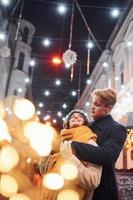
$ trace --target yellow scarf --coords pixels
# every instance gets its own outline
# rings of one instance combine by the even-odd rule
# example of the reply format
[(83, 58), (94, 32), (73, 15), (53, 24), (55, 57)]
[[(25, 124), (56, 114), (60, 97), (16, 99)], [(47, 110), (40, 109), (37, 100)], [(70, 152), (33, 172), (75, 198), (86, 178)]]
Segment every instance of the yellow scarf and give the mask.
[(84, 125), (83, 126), (75, 127), (77, 128), (63, 129), (61, 132), (61, 141), (68, 140), (72, 140), (78, 142), (86, 143), (89, 141), (87, 140), (94, 139), (96, 142), (97, 135), (96, 137), (96, 133), (95, 135), (90, 128)]

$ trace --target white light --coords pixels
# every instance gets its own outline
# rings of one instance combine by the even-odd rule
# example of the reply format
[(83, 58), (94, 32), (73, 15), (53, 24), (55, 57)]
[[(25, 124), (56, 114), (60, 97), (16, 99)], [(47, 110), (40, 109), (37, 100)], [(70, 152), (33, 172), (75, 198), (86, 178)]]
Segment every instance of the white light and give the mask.
[(61, 117), (62, 115), (62, 113), (60, 111), (57, 113), (58, 117)]
[(55, 84), (58, 86), (61, 85), (61, 81), (60, 80), (56, 80)]
[(66, 64), (65, 66), (66, 68), (70, 68), (70, 64)]
[(39, 110), (35, 113), (37, 113), (37, 115), (41, 115), (41, 111)]
[(15, 101), (13, 105), (13, 111), (16, 116), (20, 119), (23, 120), (27, 120), (31, 118), (34, 114), (35, 112), (35, 108), (32, 102), (24, 98), (22, 98), (20, 99)]
[(104, 66), (106, 68), (108, 65), (107, 61), (106, 63), (105, 61), (103, 64), (103, 68)]
[(42, 102), (40, 102), (39, 105), (40, 109), (41, 108), (44, 106)]
[(77, 92), (76, 94), (76, 91), (72, 91), (71, 95), (72, 93), (72, 96), (76, 96)]
[(53, 123), (57, 123), (57, 120), (55, 119), (53, 119)]
[(63, 117), (62, 120), (63, 121), (65, 122), (66, 121), (66, 117)]
[(6, 6), (10, 4), (10, 0), (1, 0), (1, 3)]
[(49, 119), (50, 119), (50, 115), (46, 115), (46, 118)]
[(44, 41), (43, 39), (43, 45), (45, 46), (49, 46), (50, 44), (50, 40), (49, 39), (45, 39)]
[(31, 67), (35, 66), (36, 63), (35, 60), (31, 59), (33, 60), (30, 60), (30, 66), (33, 66)]
[(50, 94), (51, 93), (47, 90), (44, 92), (45, 96), (49, 96)]
[(6, 37), (4, 33), (2, 32), (0, 32), (0, 40), (3, 41), (4, 41)]
[(50, 119), (50, 115), (47, 115), (43, 118), (46, 122), (46, 120)]
[(58, 8), (58, 10), (60, 14), (64, 14), (66, 11), (66, 7), (63, 5), (59, 5)]
[(132, 46), (132, 41), (129, 41), (125, 44), (129, 47)]
[(125, 88), (125, 85), (121, 85), (121, 89)]
[(88, 85), (89, 85), (93, 82), (89, 79), (86, 80), (88, 81), (86, 81)]
[(112, 10), (111, 13), (112, 17), (116, 18), (117, 17), (118, 17), (120, 12), (119, 9), (116, 8)]
[(50, 173), (43, 176), (43, 182), (42, 180), (43, 185), (49, 189), (56, 190), (62, 188), (64, 184), (64, 180), (62, 176), (60, 174), (54, 173)]
[(91, 47), (92, 49), (94, 45), (93, 42), (89, 41), (87, 45), (87, 47), (91, 49)]
[(22, 93), (23, 90), (21, 89), (23, 88), (19, 88), (18, 91), (20, 93)]
[(65, 103), (61, 106), (65, 109), (67, 108), (67, 104)]
[(85, 104), (87, 106), (91, 105), (89, 104), (91, 103), (87, 101)]
[(43, 125), (42, 123), (33, 121), (29, 121), (24, 127), (24, 134), (27, 139), (28, 139), (31, 146), (38, 154), (44, 156), (48, 155), (51, 151), (52, 147), (52, 143), (54, 135), (54, 130), (51, 126), (47, 125)]
[(117, 75), (115, 78), (115, 81), (118, 81), (119, 79), (119, 77)]
[(25, 83), (29, 83), (30, 81), (30, 79), (29, 78), (25, 78), (25, 81), (24, 79)]

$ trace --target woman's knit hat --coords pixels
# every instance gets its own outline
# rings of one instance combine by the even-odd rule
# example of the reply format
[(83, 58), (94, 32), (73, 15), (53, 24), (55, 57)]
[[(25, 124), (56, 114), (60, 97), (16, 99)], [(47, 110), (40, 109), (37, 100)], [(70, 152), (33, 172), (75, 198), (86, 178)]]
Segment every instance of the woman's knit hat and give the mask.
[(79, 113), (83, 116), (84, 120), (84, 125), (90, 126), (89, 125), (89, 119), (87, 113), (86, 114), (83, 110), (77, 109), (75, 109), (71, 111), (66, 117), (66, 118), (64, 122), (64, 126), (65, 128), (69, 128), (69, 123), (71, 116), (75, 113)]

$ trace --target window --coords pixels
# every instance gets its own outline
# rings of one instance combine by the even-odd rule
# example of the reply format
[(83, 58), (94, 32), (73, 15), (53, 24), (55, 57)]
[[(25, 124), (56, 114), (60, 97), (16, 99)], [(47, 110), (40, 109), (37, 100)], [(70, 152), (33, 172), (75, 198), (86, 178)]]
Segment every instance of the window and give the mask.
[(22, 71), (23, 69), (24, 62), (25, 54), (22, 52), (20, 52), (18, 64), (18, 67), (17, 68)]
[(120, 85), (124, 85), (124, 63), (122, 63), (120, 67)]
[(17, 92), (18, 93), (16, 89), (13, 91), (13, 95), (16, 96), (17, 96)]
[(26, 26), (24, 29), (22, 41), (25, 43), (29, 42), (28, 41), (29, 30)]

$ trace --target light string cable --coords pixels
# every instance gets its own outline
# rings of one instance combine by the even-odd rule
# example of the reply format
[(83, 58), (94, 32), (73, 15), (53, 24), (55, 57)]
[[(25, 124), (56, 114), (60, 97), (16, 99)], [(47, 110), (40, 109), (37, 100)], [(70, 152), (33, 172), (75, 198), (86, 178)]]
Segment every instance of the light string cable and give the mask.
[(17, 29), (15, 37), (15, 41), (17, 41), (20, 27), (21, 20), (22, 18), (22, 14), (24, 6), (24, 0), (22, 0), (20, 11), (18, 22)]
[(75, 4), (74, 6), (74, 0), (73, 0), (72, 7), (72, 13), (71, 18), (70, 31), (69, 44), (68, 48), (69, 46), (70, 50), (72, 45), (72, 40), (73, 28), (74, 14), (74, 8)]
[(92, 38), (95, 42), (100, 51), (102, 52), (102, 49), (98, 43), (90, 28), (88, 25), (86, 20), (80, 7), (77, 1), (78, 0), (74, 0), (79, 11), (84, 22), (86, 27)]

